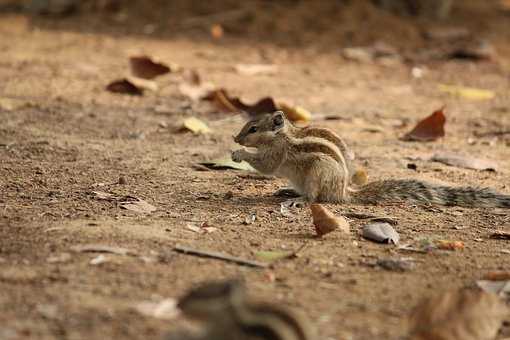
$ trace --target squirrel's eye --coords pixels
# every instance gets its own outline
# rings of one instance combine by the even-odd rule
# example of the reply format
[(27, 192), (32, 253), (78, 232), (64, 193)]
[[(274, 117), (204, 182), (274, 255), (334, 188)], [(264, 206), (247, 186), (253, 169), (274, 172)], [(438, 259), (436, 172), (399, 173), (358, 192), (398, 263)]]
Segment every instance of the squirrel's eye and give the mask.
[(248, 133), (255, 133), (257, 131), (257, 127), (256, 126), (252, 126), (248, 131)]

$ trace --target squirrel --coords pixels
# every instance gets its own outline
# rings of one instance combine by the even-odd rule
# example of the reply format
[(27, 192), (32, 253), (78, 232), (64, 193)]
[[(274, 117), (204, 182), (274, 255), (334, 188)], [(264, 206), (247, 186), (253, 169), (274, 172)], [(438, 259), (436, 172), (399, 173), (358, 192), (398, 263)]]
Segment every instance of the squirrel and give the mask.
[(510, 195), (502, 194), (487, 188), (463, 187), (453, 187), (433, 184), (413, 179), (389, 180), (370, 182), (354, 190), (346, 190), (346, 178), (350, 175), (345, 171), (346, 165), (339, 164), (345, 159), (337, 146), (327, 140), (315, 137), (296, 138), (289, 131), (289, 124), (282, 111), (276, 111), (271, 116), (271, 120), (265, 120), (263, 125), (259, 122), (248, 122), (234, 139), (239, 145), (256, 148), (258, 152), (249, 152), (243, 149), (237, 150), (232, 153), (232, 159), (236, 162), (246, 161), (257, 170), (263, 173), (277, 175), (288, 179), (294, 187), (304, 198), (308, 202), (320, 202), (366, 204), (391, 203), (404, 202), (418, 204), (432, 204), (450, 206), (477, 207), (495, 207), (510, 208)]
[[(347, 145), (343, 139), (334, 132), (329, 129), (315, 126), (308, 126), (301, 128), (294, 125), (287, 119), (285, 115), (282, 115), (285, 124), (288, 128), (288, 132), (292, 137), (300, 139), (308, 137), (315, 137), (324, 139), (336, 145), (342, 154), (347, 169), (350, 176), (348, 178), (350, 184), (353, 180), (353, 177), (356, 171), (354, 162), (355, 158), (355, 154)], [(237, 144), (248, 134), (253, 125), (256, 129), (260, 126), (271, 126), (272, 118), (272, 113), (265, 113), (256, 116), (245, 125), (240, 132), (234, 139)]]
[(302, 316), (283, 307), (267, 303), (259, 303), (248, 301), (244, 286), (239, 280), (226, 280), (217, 282), (206, 282), (188, 292), (179, 301), (177, 306), (185, 316), (204, 323), (206, 327), (205, 332), (202, 337), (193, 339), (208, 340), (309, 340), (313, 338), (310, 326)]

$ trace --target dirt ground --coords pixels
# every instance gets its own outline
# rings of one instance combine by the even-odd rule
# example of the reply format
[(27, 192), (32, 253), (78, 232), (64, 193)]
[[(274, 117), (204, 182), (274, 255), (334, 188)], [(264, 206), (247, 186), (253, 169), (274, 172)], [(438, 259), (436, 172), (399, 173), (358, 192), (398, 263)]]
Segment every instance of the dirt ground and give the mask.
[[(167, 321), (141, 315), (133, 308), (141, 301), (180, 297), (190, 286), (205, 280), (240, 277), (246, 280), (251, 297), (287, 304), (307, 315), (323, 339), (395, 339), (406, 334), (406, 316), (421, 299), (443, 289), (470, 286), (486, 272), (509, 269), (509, 241), (489, 239), (490, 232), (510, 230), (510, 217), (504, 209), (431, 208), (411, 205), (374, 206), (326, 205), (336, 213), (354, 212), (395, 217), (402, 244), (425, 238), (463, 241), (466, 249), (422, 254), (397, 252), (394, 247), (366, 241), (358, 234), (365, 221), (352, 218), (350, 235), (334, 232), (321, 239), (315, 239), (309, 209), (296, 209), (290, 217), (280, 214), (281, 198), (271, 195), (286, 182), (237, 170), (203, 171), (192, 166), (198, 162), (224, 156), (237, 147), (231, 140), (243, 124), (243, 116), (220, 112), (208, 102), (192, 102), (177, 91), (183, 73), (171, 73), (156, 79), (160, 90), (135, 96), (110, 93), (104, 89), (110, 81), (129, 75), (129, 56), (145, 54), (198, 71), (202, 78), (225, 88), (249, 102), (268, 95), (298, 104), (313, 112), (315, 116), (336, 115), (341, 119), (313, 122), (331, 128), (345, 138), (372, 179), (415, 178), (461, 185), (487, 186), (510, 194), (510, 134), (495, 135), (491, 132), (510, 131), (510, 45), (509, 16), (497, 9), (494, 1), (467, 1), (454, 10), (451, 21), (439, 23), (407, 17), (397, 17), (366, 5), (346, 5), (332, 1), (306, 8), (307, 2), (282, 2), (248, 1), (245, 5), (263, 8), (262, 14), (225, 21), (223, 38), (211, 39), (209, 26), (225, 18), (206, 19), (212, 9), (221, 13), (240, 6), (223, 0), (192, 6), (185, 1), (153, 1), (152, 7), (133, 4), (112, 12), (93, 9), (65, 17), (26, 16), (21, 13), (0, 13), (0, 97), (4, 102), (0, 117), (0, 339), (159, 339), (168, 331), (188, 324), (182, 317)], [(341, 56), (341, 48), (385, 41), (403, 54), (432, 48), (435, 44), (421, 37), (424, 29), (431, 27), (465, 27), (492, 44), (499, 53), (495, 61), (450, 60), (383, 64), (348, 61)], [(174, 245), (217, 251), (249, 259), (260, 250), (294, 250), (308, 242), (297, 258), (280, 261), (265, 270), (172, 252)], [(419, 120), (446, 104), (446, 137), (431, 143), (404, 142), (398, 139)], [(499, 167), (497, 172), (467, 170), (418, 159), (442, 150), (495, 160)], [(123, 209), (115, 203), (95, 198), (92, 191), (139, 197), (158, 208), (154, 213), (142, 214)], [(128, 248), (139, 256), (107, 255), (107, 262), (97, 265), (89, 264), (98, 254), (72, 252), (73, 245), (98, 244)], [(437, 84), (463, 85), (494, 91), (495, 97), (489, 100), (471, 100), (441, 92)], [(416, 269), (401, 273), (365, 265), (374, 260), (394, 256), (414, 258)], [(193, 116), (206, 121), (213, 131), (209, 134), (177, 133), (174, 128), (185, 118)], [(278, 65), (277, 74), (248, 76), (234, 72), (234, 64), (267, 63)], [(186, 227), (205, 223), (218, 230), (201, 235)], [(425, 70), (421, 78), (413, 76), (415, 66)], [(244, 225), (243, 221), (255, 212), (256, 222)], [(15, 102), (14, 107), (4, 107), (6, 98)], [(416, 163), (417, 170), (408, 169), (407, 163)], [(505, 329), (500, 338), (510, 335)]]

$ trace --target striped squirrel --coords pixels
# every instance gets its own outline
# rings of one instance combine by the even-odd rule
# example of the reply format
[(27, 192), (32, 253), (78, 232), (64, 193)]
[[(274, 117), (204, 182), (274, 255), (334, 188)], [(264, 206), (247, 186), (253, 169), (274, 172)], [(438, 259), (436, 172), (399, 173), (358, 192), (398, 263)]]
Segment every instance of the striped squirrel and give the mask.
[(185, 316), (204, 323), (206, 327), (205, 332), (202, 337), (192, 339), (209, 340), (312, 340), (310, 325), (301, 315), (276, 305), (267, 303), (257, 303), (248, 301), (243, 284), (235, 279), (217, 282), (207, 282), (193, 289), (182, 297), (179, 301), (178, 306)]
[(271, 115), (271, 119), (260, 122), (248, 122), (234, 140), (242, 146), (257, 148), (257, 152), (249, 152), (243, 149), (234, 151), (231, 158), (237, 162), (246, 161), (260, 172), (280, 176), (288, 179), (296, 190), (309, 202), (317, 202), (373, 204), (396, 202), (403, 202), (419, 204), (433, 204), (450, 206), (479, 207), (497, 207), (510, 208), (510, 195), (500, 194), (486, 188), (462, 187), (453, 187), (438, 185), (411, 179), (397, 180), (386, 180), (371, 182), (355, 190), (346, 190), (346, 179), (349, 175), (346, 170), (345, 159), (337, 146), (325, 139), (314, 137), (296, 138), (289, 131), (290, 124), (285, 118), (283, 112), (277, 111)]

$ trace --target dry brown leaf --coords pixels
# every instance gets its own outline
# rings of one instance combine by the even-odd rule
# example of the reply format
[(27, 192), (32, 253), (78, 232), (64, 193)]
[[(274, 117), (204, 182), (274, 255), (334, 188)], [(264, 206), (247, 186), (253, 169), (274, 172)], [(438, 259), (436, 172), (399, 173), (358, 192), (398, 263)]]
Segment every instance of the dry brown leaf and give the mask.
[(151, 213), (157, 210), (157, 208), (156, 207), (141, 199), (135, 197), (129, 196), (125, 196), (123, 200), (119, 202), (119, 206), (124, 209), (132, 211), (139, 213)]
[(435, 243), (438, 249), (445, 250), (452, 250), (452, 251), (460, 249), (461, 251), (465, 247), (463, 242), (462, 241), (442, 240), (437, 240)]
[(416, 125), (414, 129), (405, 135), (402, 139), (406, 141), (433, 141), (445, 136), (444, 126), (446, 121), (446, 118), (444, 114), (444, 107), (443, 107), (421, 121)]
[(243, 103), (238, 97), (231, 97), (228, 93), (226, 89), (218, 89), (211, 92), (206, 99), (213, 101), (218, 108), (223, 111), (228, 112), (238, 112), (243, 111), (251, 115), (256, 115), (264, 113), (270, 113), (278, 110), (277, 106), (272, 98), (268, 97), (263, 98), (254, 104), (251, 105)]
[(138, 87), (127, 79), (125, 77), (124, 79), (116, 80), (107, 85), (106, 89), (111, 92), (116, 93), (135, 95), (142, 95), (144, 90)]
[(510, 232), (502, 231), (499, 231), (492, 233), (490, 236), (491, 239), (510, 240)]
[(483, 277), (483, 279), (487, 280), (496, 281), (503, 281), (510, 280), (510, 271), (494, 271), (486, 273)]
[(210, 31), (211, 36), (215, 39), (221, 39), (224, 35), (224, 30), (221, 24), (215, 24), (211, 26)]
[(414, 310), (410, 318), (410, 340), (489, 340), (495, 338), (508, 311), (507, 307), (496, 295), (478, 290), (461, 289), (461, 290), (447, 291), (436, 296), (425, 300)]
[(461, 168), (490, 171), (497, 171), (497, 164), (493, 161), (490, 160), (460, 155), (448, 152), (442, 152), (436, 154), (432, 156), (430, 160), (435, 162), (439, 162), (444, 164)]
[(152, 79), (156, 77), (170, 72), (171, 71), (170, 67), (162, 63), (154, 61), (150, 57), (146, 56), (135, 56), (130, 58), (130, 65), (132, 74), (136, 77), (146, 79)]
[(319, 204), (312, 204), (310, 207), (312, 215), (313, 221), (314, 226), (317, 234), (320, 237), (333, 231), (339, 229), (345, 233), (349, 233), (350, 229), (349, 223), (346, 219), (341, 216), (337, 216), (333, 213), (323, 206)]

